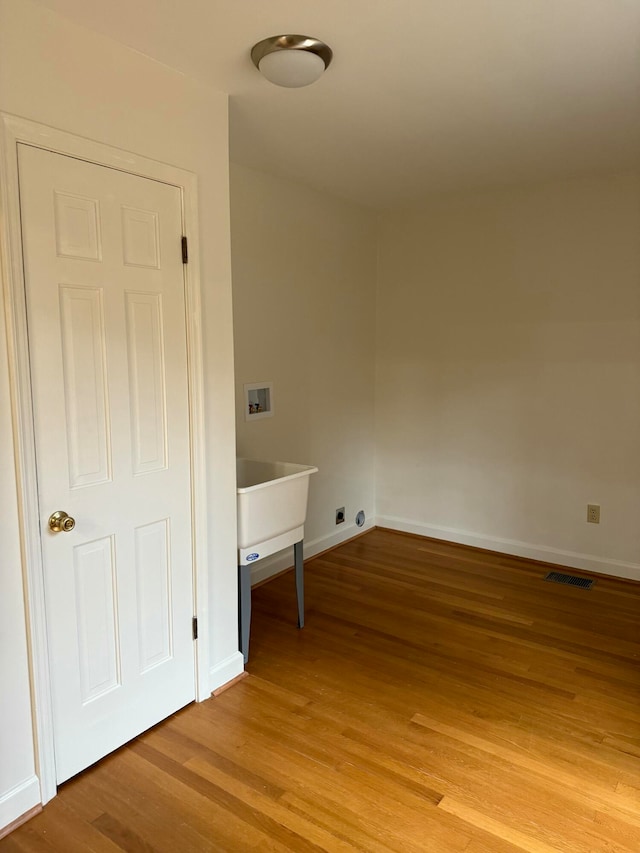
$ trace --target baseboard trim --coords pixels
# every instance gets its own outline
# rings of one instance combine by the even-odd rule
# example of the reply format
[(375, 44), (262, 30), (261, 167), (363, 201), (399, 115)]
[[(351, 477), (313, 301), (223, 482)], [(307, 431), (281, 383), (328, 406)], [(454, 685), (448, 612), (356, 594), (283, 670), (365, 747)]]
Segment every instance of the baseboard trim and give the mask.
[(0, 797), (0, 838), (7, 835), (42, 809), (39, 779), (34, 775), (8, 791)]
[(210, 692), (213, 694), (244, 673), (244, 659), (239, 650), (219, 663), (209, 669), (209, 678)]
[[(340, 531), (314, 540), (304, 542), (304, 559), (308, 560), (336, 547), (364, 533), (374, 529), (376, 520), (373, 520), (358, 528), (355, 524), (341, 526)], [(252, 566), (251, 575), (252, 586), (256, 586), (293, 567), (293, 549), (286, 549), (285, 551), (264, 559)]]
[(526, 558), (599, 574), (636, 581), (640, 581), (640, 564), (631, 563), (529, 543), (522, 541), (490, 536), (460, 529), (427, 524), (411, 520), (389, 516), (380, 516), (375, 520), (378, 527), (461, 544), (505, 554)]
[(212, 697), (217, 697), (230, 688), (242, 680), (246, 678), (250, 674), (246, 671), (244, 671), (223, 685), (212, 692)]

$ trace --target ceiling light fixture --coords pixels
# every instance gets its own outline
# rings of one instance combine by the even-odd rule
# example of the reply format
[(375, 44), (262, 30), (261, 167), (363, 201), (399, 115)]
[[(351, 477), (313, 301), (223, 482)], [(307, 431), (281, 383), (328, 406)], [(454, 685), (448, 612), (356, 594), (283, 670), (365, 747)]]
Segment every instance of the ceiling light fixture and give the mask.
[(260, 72), (271, 82), (280, 86), (294, 88), (308, 85), (316, 81), (329, 66), (333, 55), (331, 48), (320, 40), (302, 35), (286, 34), (267, 38), (257, 43), (251, 50), (251, 59)]

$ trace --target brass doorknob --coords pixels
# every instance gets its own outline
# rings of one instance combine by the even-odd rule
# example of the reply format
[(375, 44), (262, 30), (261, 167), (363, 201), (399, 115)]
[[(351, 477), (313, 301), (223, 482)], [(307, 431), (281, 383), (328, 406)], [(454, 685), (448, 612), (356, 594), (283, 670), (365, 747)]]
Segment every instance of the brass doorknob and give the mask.
[(75, 519), (63, 511), (56, 511), (49, 517), (48, 524), (52, 532), (68, 532), (74, 529), (75, 525)]

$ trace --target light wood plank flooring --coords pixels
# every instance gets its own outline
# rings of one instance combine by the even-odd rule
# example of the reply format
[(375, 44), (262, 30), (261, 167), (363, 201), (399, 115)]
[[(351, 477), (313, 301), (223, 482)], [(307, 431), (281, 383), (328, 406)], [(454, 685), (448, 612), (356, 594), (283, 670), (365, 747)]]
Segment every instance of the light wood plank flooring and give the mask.
[(600, 577), (590, 592), (543, 582), (548, 566), (377, 529), (307, 564), (307, 625), (296, 630), (293, 576), (287, 573), (255, 590), (249, 676), (213, 700), (189, 707), (66, 784), (41, 814), (0, 842), (0, 853), (63, 851), (297, 851), (472, 853), (638, 853), (640, 849), (640, 585)]

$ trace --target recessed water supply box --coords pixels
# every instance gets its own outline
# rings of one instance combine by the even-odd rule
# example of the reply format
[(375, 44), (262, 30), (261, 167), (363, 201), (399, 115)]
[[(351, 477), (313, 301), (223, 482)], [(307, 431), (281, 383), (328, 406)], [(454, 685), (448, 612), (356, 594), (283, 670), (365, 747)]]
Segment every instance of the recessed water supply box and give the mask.
[(304, 627), (303, 545), (310, 475), (318, 471), (317, 467), (285, 462), (274, 462), (237, 458), (238, 573), (239, 577), (239, 625), (240, 647), (246, 662), (248, 657), (251, 605), (251, 587), (250, 568), (253, 563), (293, 545), (298, 606), (298, 627)]
[(249, 383), (244, 385), (245, 411), (245, 421), (251, 421), (273, 416), (274, 412), (273, 395), (273, 382), (260, 382), (258, 383)]

